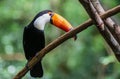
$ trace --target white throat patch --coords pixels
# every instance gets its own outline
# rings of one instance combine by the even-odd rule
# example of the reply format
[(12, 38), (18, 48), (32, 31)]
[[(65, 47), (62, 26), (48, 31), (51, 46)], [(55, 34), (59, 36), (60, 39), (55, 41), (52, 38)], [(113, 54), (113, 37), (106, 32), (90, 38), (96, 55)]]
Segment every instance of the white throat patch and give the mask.
[(44, 27), (46, 23), (50, 22), (50, 18), (52, 17), (48, 14), (43, 14), (43, 15), (38, 17), (34, 22), (34, 27), (35, 27), (40, 30), (44, 30)]

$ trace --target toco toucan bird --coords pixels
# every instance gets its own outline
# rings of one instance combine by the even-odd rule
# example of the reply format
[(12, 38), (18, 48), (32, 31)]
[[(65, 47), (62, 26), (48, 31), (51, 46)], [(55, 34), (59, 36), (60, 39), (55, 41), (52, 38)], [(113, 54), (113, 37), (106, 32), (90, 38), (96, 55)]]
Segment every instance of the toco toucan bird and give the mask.
[[(38, 13), (30, 23), (29, 25), (24, 28), (23, 39), (23, 46), (26, 59), (29, 61), (33, 58), (36, 54), (37, 53), (42, 49), (45, 47), (45, 43), (44, 28), (46, 23), (50, 23), (63, 30), (67, 32), (69, 31), (73, 28), (69, 22), (62, 17), (56, 13), (55, 13), (50, 10), (45, 10), (43, 11)], [(30, 75), (33, 77), (42, 77), (43, 75), (43, 71), (42, 67), (41, 60), (39, 62), (32, 67), (30, 71)], [(74, 40), (76, 37), (75, 35)], [(53, 30), (52, 32), (54, 32)]]

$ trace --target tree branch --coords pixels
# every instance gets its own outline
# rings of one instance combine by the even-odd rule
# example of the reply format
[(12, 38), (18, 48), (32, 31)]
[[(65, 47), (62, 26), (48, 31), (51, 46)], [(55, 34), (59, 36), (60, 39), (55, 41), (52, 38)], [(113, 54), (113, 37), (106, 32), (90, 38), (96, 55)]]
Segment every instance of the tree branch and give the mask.
[(13, 54), (0, 54), (0, 58), (3, 60), (8, 61), (15, 61), (13, 60), (19, 61), (23, 61), (25, 58), (23, 54), (22, 53), (18, 53), (18, 51), (16, 54), (16, 52)]
[[(105, 24), (108, 28), (114, 37), (118, 42), (120, 45), (120, 36), (119, 38), (120, 34), (120, 31), (117, 30), (120, 30), (120, 26), (118, 27), (117, 27), (118, 25), (110, 18), (107, 18), (103, 20)], [(91, 0), (91, 1), (93, 5), (96, 9), (97, 11), (100, 15), (104, 13), (105, 13), (105, 11), (99, 1), (100, 0)], [(117, 25), (117, 26), (115, 26), (113, 25)], [(115, 29), (116, 28), (118, 29)]]
[[(29, 70), (30, 69), (40, 60), (50, 51), (55, 48), (62, 43), (75, 35), (80, 32), (84, 30), (88, 27), (93, 24), (93, 21), (90, 19), (88, 20), (82, 24), (70, 31), (59, 37), (55, 40), (49, 44), (44, 48), (40, 51), (38, 53), (35, 57), (34, 56), (30, 62), (28, 62), (28, 66), (29, 68), (26, 67), (26, 66), (13, 78), (16, 79), (21, 79)], [(102, 16), (101, 14), (101, 18), (104, 19), (108, 17), (112, 16), (120, 12), (120, 6), (118, 6), (114, 8), (105, 12)]]
[[(99, 29), (101, 28), (99, 27), (97, 27), (99, 31), (106, 41), (113, 51), (115, 55), (119, 62), (120, 60), (120, 46), (118, 42), (116, 40), (116, 38), (115, 40), (112, 34), (111, 34), (107, 27), (106, 26), (104, 30)], [(79, 0), (86, 10), (89, 15), (94, 21), (96, 26), (100, 23), (97, 21), (95, 16), (97, 15), (98, 18), (98, 13), (97, 12), (93, 12), (93, 10), (91, 9), (96, 9), (90, 5), (92, 5), (90, 0)], [(96, 10), (94, 10), (94, 11), (95, 11)]]
[(99, 30), (104, 31), (102, 30), (106, 30), (104, 28), (104, 24), (101, 18), (94, 7), (90, 0), (88, 0), (89, 5), (90, 9), (91, 13), (90, 11), (91, 18), (93, 18), (95, 23), (96, 23), (96, 26), (98, 26)]

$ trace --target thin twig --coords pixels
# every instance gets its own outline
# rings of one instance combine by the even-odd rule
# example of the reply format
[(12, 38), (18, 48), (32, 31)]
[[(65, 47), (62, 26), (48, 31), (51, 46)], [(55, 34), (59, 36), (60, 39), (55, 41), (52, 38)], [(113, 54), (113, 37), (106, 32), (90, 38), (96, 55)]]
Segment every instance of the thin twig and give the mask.
[[(39, 52), (38, 53), (36, 58), (36, 56), (32, 58), (31, 62), (30, 60), (28, 64), (29, 68), (33, 67), (37, 62), (45, 56), (45, 54), (46, 54), (50, 51), (55, 48), (62, 43), (75, 35), (80, 32), (84, 30), (88, 27), (93, 24), (93, 21), (90, 19), (86, 21), (82, 24), (75, 28), (69, 32), (65, 33), (65, 34), (59, 37), (54, 41), (49, 44), (43, 49)], [(107, 11), (102, 15), (101, 16), (102, 19), (104, 19), (108, 17), (112, 16), (120, 12), (120, 6), (118, 6), (114, 8)], [(26, 66), (18, 73), (17, 74), (14, 78), (15, 79), (21, 79), (29, 70), (30, 69), (26, 68)]]

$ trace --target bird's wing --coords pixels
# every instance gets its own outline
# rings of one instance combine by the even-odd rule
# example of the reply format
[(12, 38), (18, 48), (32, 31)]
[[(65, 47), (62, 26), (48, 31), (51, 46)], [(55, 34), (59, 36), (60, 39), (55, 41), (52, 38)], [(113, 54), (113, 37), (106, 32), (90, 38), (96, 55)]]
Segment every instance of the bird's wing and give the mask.
[(28, 28), (26, 27), (24, 28), (23, 37), (23, 47), (26, 59), (29, 59), (28, 51), (26, 42), (27, 40), (27, 34), (28, 30), (27, 32)]

